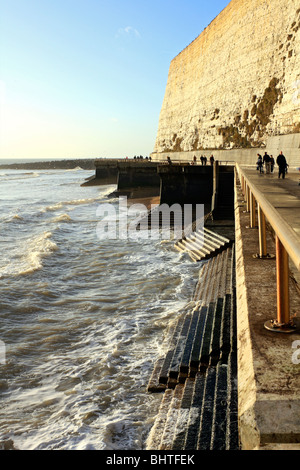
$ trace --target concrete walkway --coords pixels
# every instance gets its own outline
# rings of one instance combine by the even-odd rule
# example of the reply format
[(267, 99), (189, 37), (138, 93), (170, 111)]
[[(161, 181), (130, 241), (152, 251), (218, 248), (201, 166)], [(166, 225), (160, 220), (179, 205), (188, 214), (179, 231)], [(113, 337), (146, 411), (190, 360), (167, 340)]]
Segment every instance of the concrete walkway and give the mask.
[[(278, 212), (288, 225), (295, 231), (299, 238), (299, 245), (300, 243), (300, 172), (288, 172), (285, 178), (286, 179), (278, 178), (278, 171), (276, 166), (273, 174), (261, 174), (254, 169), (244, 168), (243, 169), (251, 181), (255, 185)], [(293, 263), (290, 263), (290, 268), (300, 288), (300, 272), (294, 267)]]
[[(239, 427), (242, 450), (300, 448), (300, 381), (298, 357), (295, 353), (300, 337), (298, 330), (289, 336), (268, 331), (263, 327), (265, 322), (276, 317), (276, 259), (262, 260), (255, 259), (252, 255), (258, 252), (258, 231), (249, 229), (249, 216), (246, 212), (240, 185), (237, 180), (235, 217), (236, 225), (237, 330), (238, 342), (238, 367)], [(273, 175), (261, 175), (255, 170), (243, 168), (247, 176), (273, 205), (289, 225), (299, 234), (300, 224), (300, 188), (297, 174), (288, 174), (285, 180), (279, 180), (277, 173)], [(291, 315), (300, 316), (300, 297), (297, 283), (290, 282)], [(268, 253), (275, 254), (274, 238), (272, 232), (268, 231), (267, 236)]]
[(243, 168), (246, 174), (257, 187), (285, 220), (296, 232), (299, 236), (299, 244), (300, 242), (300, 173), (292, 172), (288, 172), (285, 178), (286, 179), (278, 178), (278, 170), (276, 168), (273, 174), (260, 174), (259, 171)]

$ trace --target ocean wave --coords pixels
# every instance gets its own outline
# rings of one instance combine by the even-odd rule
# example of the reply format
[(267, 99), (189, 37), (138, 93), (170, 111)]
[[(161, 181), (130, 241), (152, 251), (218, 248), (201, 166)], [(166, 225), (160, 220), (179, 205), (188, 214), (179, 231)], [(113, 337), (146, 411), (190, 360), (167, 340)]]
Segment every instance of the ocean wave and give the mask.
[(59, 203), (55, 203), (57, 204), (50, 205), (46, 207), (41, 210), (42, 213), (55, 211), (61, 209), (63, 207), (63, 203), (61, 202)]
[(36, 178), (40, 176), (40, 174), (35, 172), (29, 172), (25, 173), (14, 174), (8, 173), (0, 173), (0, 178), (4, 180), (5, 181), (12, 181), (26, 179), (32, 178)]
[(7, 223), (16, 222), (20, 222), (24, 221), (24, 218), (18, 214), (17, 213), (15, 214), (11, 214), (7, 215), (0, 219), (1, 221), (2, 222)]
[(58, 247), (55, 242), (51, 240), (52, 232), (43, 232), (43, 233), (26, 241), (23, 246), (18, 248), (18, 251), (13, 254), (13, 259), (8, 262), (8, 264), (0, 269), (0, 277), (24, 275), (29, 274), (41, 269), (43, 266), (43, 258), (47, 257), (58, 250)]
[(60, 215), (59, 215), (53, 219), (52, 218), (52, 222), (56, 223), (65, 222), (70, 222), (72, 221), (71, 217), (67, 214), (62, 214)]
[(69, 172), (72, 171), (80, 171), (78, 170), (84, 171), (83, 168), (80, 167), (80, 166), (76, 166), (78, 167), (74, 167), (76, 168), (65, 170)]
[(58, 202), (58, 203), (47, 206), (40, 211), (44, 213), (47, 212), (53, 212), (67, 206), (73, 206), (86, 205), (95, 203), (100, 202), (102, 201), (106, 194), (107, 193), (103, 194), (103, 192), (101, 195), (96, 197), (91, 198), (73, 199), (75, 200), (62, 201)]

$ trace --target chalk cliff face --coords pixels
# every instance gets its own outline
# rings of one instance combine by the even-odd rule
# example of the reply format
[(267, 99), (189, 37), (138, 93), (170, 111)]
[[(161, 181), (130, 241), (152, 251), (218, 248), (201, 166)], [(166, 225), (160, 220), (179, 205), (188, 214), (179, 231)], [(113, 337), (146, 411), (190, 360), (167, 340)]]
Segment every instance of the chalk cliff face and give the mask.
[(189, 151), (194, 150), (257, 147), (263, 146), (269, 136), (300, 132), (300, 0), (232, 0), (229, 4), (207, 28), (185, 49), (171, 62), (165, 95), (160, 115), (157, 137), (154, 152)]

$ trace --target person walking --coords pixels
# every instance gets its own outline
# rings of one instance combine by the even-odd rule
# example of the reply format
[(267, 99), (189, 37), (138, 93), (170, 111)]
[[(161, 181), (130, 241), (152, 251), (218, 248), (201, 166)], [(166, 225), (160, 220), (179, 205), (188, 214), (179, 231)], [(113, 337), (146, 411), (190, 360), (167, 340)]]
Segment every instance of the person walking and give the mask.
[(259, 170), (261, 174), (262, 172), (263, 174), (263, 162), (262, 157), (259, 153), (257, 156), (258, 156), (258, 159), (256, 163), (257, 165), (257, 170)]
[(282, 151), (281, 151), (277, 158), (276, 162), (279, 168), (279, 172), (278, 177), (279, 179), (282, 174), (282, 179), (286, 178), (285, 177), (287, 166), (287, 162), (285, 156), (284, 156)]
[(271, 173), (273, 173), (274, 167), (275, 165), (275, 161), (273, 155), (271, 155), (270, 158), (271, 169)]
[(263, 162), (265, 165), (266, 170), (266, 174), (270, 174), (271, 164), (270, 160), (270, 156), (269, 156), (266, 151), (265, 154), (263, 158)]

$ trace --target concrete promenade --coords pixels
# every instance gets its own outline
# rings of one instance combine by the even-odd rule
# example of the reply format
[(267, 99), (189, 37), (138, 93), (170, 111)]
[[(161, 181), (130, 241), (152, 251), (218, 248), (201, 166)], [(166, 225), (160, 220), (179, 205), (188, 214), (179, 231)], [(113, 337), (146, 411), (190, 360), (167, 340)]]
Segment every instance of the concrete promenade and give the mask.
[(273, 173), (269, 174), (264, 173), (260, 174), (256, 169), (243, 168), (247, 175), (268, 200), (285, 220), (299, 235), (299, 241), (300, 239), (300, 172), (291, 171), (286, 174), (285, 179), (278, 178), (278, 168), (276, 165)]
[[(295, 231), (299, 238), (299, 245), (300, 243), (300, 172), (290, 171), (286, 174), (285, 179), (278, 178), (278, 168), (276, 165), (272, 174), (261, 174), (254, 169), (244, 168), (244, 170), (247, 175), (264, 196), (273, 206), (284, 220), (286, 224), (290, 226)], [(294, 268), (293, 264), (290, 262), (290, 268), (297, 279), (300, 287), (300, 272)]]
[[(235, 199), (236, 243), (236, 278), (237, 310), (238, 365), (239, 429), (242, 449), (300, 449), (300, 357), (296, 348), (300, 339), (300, 327), (292, 334), (275, 333), (264, 328), (264, 323), (269, 320), (276, 319), (277, 311), (276, 284), (276, 259), (257, 259), (252, 256), (258, 252), (258, 230), (249, 228), (249, 213), (247, 213), (239, 179), (237, 177)], [(254, 169), (242, 168), (251, 183), (255, 185), (294, 231), (300, 239), (300, 196), (299, 173), (288, 173), (284, 180), (278, 178), (277, 169), (272, 175), (260, 174)], [(290, 261), (290, 296), (291, 316), (296, 316), (296, 323), (299, 327), (300, 307), (299, 274)], [(268, 253), (275, 254), (274, 232), (269, 228), (267, 235)]]

